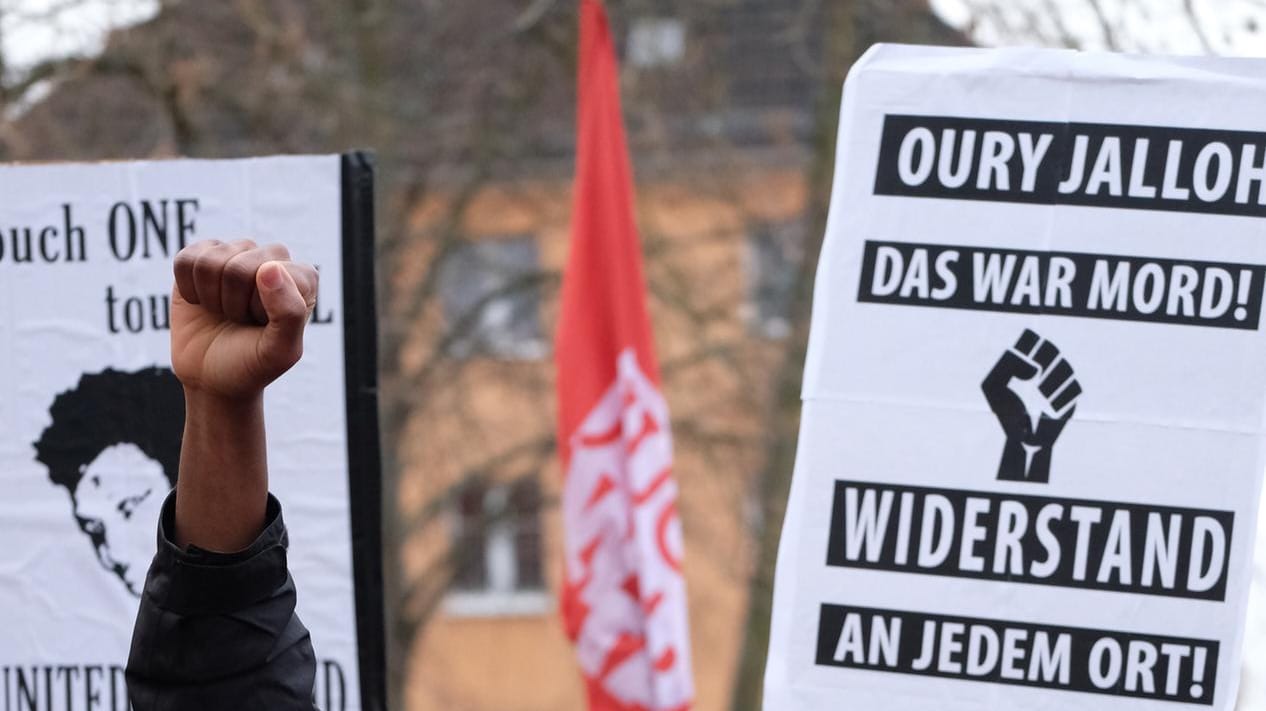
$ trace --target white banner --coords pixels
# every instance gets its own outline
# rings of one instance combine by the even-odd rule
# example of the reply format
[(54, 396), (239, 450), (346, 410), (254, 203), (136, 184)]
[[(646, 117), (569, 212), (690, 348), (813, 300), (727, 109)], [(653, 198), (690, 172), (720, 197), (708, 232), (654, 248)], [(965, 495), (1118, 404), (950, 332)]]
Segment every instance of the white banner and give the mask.
[(299, 615), (311, 631), (318, 658), (316, 699), (323, 709), (360, 709), (357, 625), (354, 596), (345, 385), (342, 181), (339, 155), (226, 161), (187, 161), (0, 167), (0, 431), (0, 631), (0, 683), (4, 710), (127, 709), (123, 672), (142, 583), (154, 549), (157, 513), (176, 476), (183, 407), (181, 389), (170, 372), (168, 311), (173, 257), (183, 244), (206, 238), (285, 242), (296, 259), (316, 264), (322, 272), (321, 291), (302, 362), (267, 391), (266, 402), (272, 491), (281, 499), (290, 535), (290, 563), (299, 591)]
[[(1199, 59), (1167, 60), (1040, 50), (987, 51), (878, 46), (857, 63), (845, 86), (830, 218), (817, 277), (798, 456), (779, 555), (764, 708), (774, 711), (827, 710), (1236, 708), (1263, 469), (1266, 357), (1262, 312), (1266, 270), (1266, 65), (1260, 62)], [(1260, 655), (1246, 678), (1241, 708), (1263, 708)], [(1254, 612), (1256, 654), (1262, 654), (1262, 616)]]

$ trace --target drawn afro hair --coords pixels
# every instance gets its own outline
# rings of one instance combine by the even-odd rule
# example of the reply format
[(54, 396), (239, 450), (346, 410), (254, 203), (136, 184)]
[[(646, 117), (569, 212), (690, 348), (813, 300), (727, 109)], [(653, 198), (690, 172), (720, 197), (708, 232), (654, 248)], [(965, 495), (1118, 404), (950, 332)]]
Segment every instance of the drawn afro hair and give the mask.
[(153, 367), (134, 372), (126, 372), (109, 369), (93, 374), (84, 374), (75, 388), (58, 394), (50, 409), (52, 423), (35, 443), (36, 459), (47, 467), (51, 481), (74, 492), (83, 474), (82, 469), (109, 447), (120, 444), (133, 444), (149, 457), (159, 463), (172, 486), (176, 482), (184, 420), (183, 388), (169, 368)]

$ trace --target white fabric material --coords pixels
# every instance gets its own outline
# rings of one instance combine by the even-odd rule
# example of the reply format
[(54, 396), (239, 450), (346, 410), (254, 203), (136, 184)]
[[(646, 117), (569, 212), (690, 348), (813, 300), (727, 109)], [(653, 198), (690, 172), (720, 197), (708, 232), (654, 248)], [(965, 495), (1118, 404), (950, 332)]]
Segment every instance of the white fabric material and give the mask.
[(622, 704), (653, 711), (677, 711), (687, 708), (693, 696), (685, 584), (681, 569), (683, 545), (676, 505), (677, 485), (671, 474), (672, 447), (668, 406), (658, 388), (642, 371), (632, 348), (624, 350), (617, 359), (617, 378), (571, 437), (571, 455), (563, 496), (567, 585), (576, 606), (583, 606), (576, 642), (577, 655), (585, 680)]
[[(941, 130), (895, 132), (890, 154), (880, 152), (885, 126), (909, 115), (911, 127), (930, 116), (1059, 125), (1046, 155), (1069, 158), (1078, 126), (1096, 124), (1257, 132), (1265, 154), (1266, 81), (1262, 63), (1208, 59), (1153, 59), (1047, 50), (958, 50), (880, 45), (868, 52), (851, 71), (844, 92), (831, 210), (817, 276), (798, 456), (779, 553), (764, 701), (768, 711), (1022, 709), (1236, 708), (1266, 709), (1266, 550), (1259, 544), (1255, 574), (1253, 552), (1263, 469), (1263, 414), (1266, 410), (1266, 342), (1251, 324), (1261, 299), (1266, 217), (1249, 215), (1258, 185), (1249, 183), (1249, 203), (1234, 203), (1239, 175), (1220, 176), (1219, 156), (1178, 163), (1191, 197), (1180, 206), (1161, 177), (1166, 135), (1152, 138), (1152, 173), (1133, 172), (1134, 138), (1117, 140), (1118, 153), (1089, 150), (1079, 186), (1060, 193), (1043, 175), (1061, 182), (1075, 169), (1067, 162), (1040, 162), (1043, 128), (977, 133), (968, 176), (919, 152), (946, 139)], [(1071, 307), (1064, 307), (1048, 266), (1064, 259), (1087, 281), (1090, 264), (1118, 265), (1127, 257), (1141, 280), (1147, 260), (1174, 260), (1206, 281), (1221, 279), (1198, 261), (1231, 264), (1227, 278), (1245, 282), (1224, 306), (1215, 292), (1203, 313), (1198, 287), (1191, 302), (1151, 303), (1151, 285), (1126, 295), (1129, 314), (1087, 304), (1073, 281)], [(1167, 591), (1138, 562), (1148, 514), (1160, 507), (1183, 509), (1185, 531), (1199, 529), (1214, 557), (1225, 553), (1225, 589), (1181, 571), (1218, 562), (1187, 547)], [(1025, 503), (1062, 501), (1068, 556), (1079, 556), (1072, 501), (1106, 517), (1082, 547), (1098, 555), (1043, 578), (1041, 538), (1010, 549), (1003, 529), (1036, 530), (1040, 506)], [(1023, 254), (1014, 263), (1015, 289), (994, 303), (973, 283), (991, 250), (1026, 250), (1036, 255), (1028, 292)], [(1013, 448), (1015, 479), (998, 478), (1007, 468), (1000, 405), (1016, 402), (1026, 415), (1009, 420), (1018, 432), (1067, 418), (1049, 447), (1031, 432)], [(964, 494), (953, 545), (938, 551), (939, 532), (920, 529), (928, 509), (949, 505), (914, 489)], [(876, 267), (880, 245), (926, 244), (922, 274), (908, 254), (897, 277)], [(1086, 648), (1065, 650), (1063, 659), (1032, 662), (1043, 651), (1059, 657), (1062, 634), (1085, 635)], [(1217, 644), (1216, 681), (1194, 668), (1197, 649), (1212, 659)], [(931, 660), (920, 667), (925, 628), (937, 631)], [(957, 182), (936, 196), (915, 196), (919, 185)], [(1219, 547), (1216, 519), (1235, 523)], [(987, 175), (982, 152), (998, 157), (998, 173)], [(1050, 481), (1022, 478), (1040, 470), (1046, 456)], [(989, 377), (1000, 373), (1003, 386), (987, 397)], [(1069, 381), (1052, 375), (1066, 362), (1073, 370)], [(921, 616), (938, 618), (940, 627), (923, 628)], [(1094, 205), (1117, 196), (1129, 206)], [(959, 268), (957, 287), (942, 276)], [(1138, 591), (1144, 577), (1157, 588)]]
[[(340, 709), (359, 708), (357, 653), (351, 553), (344, 378), (340, 163), (338, 155), (223, 161), (185, 161), (0, 167), (0, 431), (0, 609), (0, 691), (16, 705), (19, 668), (34, 683), (40, 709), (80, 709), (89, 695), (98, 694), (100, 709), (126, 709), (122, 679), (138, 598), (126, 581), (140, 581), (154, 548), (157, 511), (168, 485), (160, 467), (131, 443), (115, 445), (85, 468), (76, 494), (52, 482), (33, 445), (53, 422), (49, 408), (59, 394), (75, 389), (84, 374), (169, 367), (169, 331), (152, 327), (155, 316), (163, 324), (181, 221), (188, 239), (252, 237), (261, 243), (285, 242), (296, 258), (321, 267), (320, 318), (307, 329), (303, 362), (269, 389), (266, 399), (272, 491), (282, 500), (291, 542), (289, 561), (299, 589), (298, 614), (311, 631), (318, 658), (318, 702)], [(83, 260), (67, 261), (65, 209), (73, 226), (82, 229)], [(25, 229), (33, 230), (34, 262), (15, 262), (14, 229), (25, 254)], [(107, 543), (96, 547), (88, 531), (100, 530)], [(156, 240), (162, 226), (167, 230), (167, 249)], [(133, 254), (130, 225), (135, 224), (137, 240)], [(115, 563), (130, 563), (121, 573)]]

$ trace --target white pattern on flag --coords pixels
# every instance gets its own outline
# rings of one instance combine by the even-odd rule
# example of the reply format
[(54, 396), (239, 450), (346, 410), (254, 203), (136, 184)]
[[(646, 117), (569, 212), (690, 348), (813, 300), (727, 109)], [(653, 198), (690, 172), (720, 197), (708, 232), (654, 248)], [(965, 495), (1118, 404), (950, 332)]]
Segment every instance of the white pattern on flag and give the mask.
[(625, 349), (617, 360), (617, 377), (571, 438), (571, 459), (563, 496), (564, 521), (566, 529), (566, 604), (582, 670), (588, 681), (627, 707), (663, 711), (686, 708), (693, 696), (684, 580), (680, 571), (682, 539), (676, 508), (677, 486), (671, 475), (672, 451), (667, 402), (640, 368), (633, 349)]

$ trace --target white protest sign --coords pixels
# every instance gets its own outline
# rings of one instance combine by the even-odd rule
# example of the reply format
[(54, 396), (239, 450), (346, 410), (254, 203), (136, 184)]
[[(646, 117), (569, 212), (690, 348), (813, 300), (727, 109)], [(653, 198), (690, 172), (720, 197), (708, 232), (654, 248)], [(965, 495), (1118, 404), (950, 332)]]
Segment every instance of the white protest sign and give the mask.
[(817, 277), (798, 456), (779, 555), (764, 708), (771, 710), (1235, 708), (1263, 468), (1266, 354), (1261, 311), (1266, 271), (1266, 66), (1259, 62), (1148, 59), (1042, 50), (989, 51), (877, 46), (858, 61), (845, 86), (830, 217)]
[[(201, 238), (244, 238), (288, 244), (295, 259), (316, 264), (321, 271), (320, 301), (307, 332), (304, 359), (266, 393), (271, 488), (282, 502), (291, 542), (289, 561), (299, 590), (298, 613), (311, 632), (318, 659), (316, 700), (327, 711), (369, 708), (381, 695), (364, 653), (381, 644), (380, 597), (373, 599), (378, 524), (376, 502), (366, 520), (356, 503), (377, 496), (377, 445), (361, 441), (376, 420), (348, 416), (364, 404), (347, 385), (364, 386), (363, 353), (373, 354), (372, 303), (351, 291), (371, 252), (372, 227), (365, 210), (370, 172), (361, 155), (334, 156), (218, 161), (184, 161), (0, 167), (0, 433), (0, 671), (0, 706), (7, 711), (121, 710), (128, 708), (123, 673), (141, 588), (153, 552), (158, 511), (175, 479), (183, 417), (182, 390), (169, 369), (169, 312), (173, 257), (181, 246)], [(368, 571), (367, 590), (358, 589), (355, 572)]]

